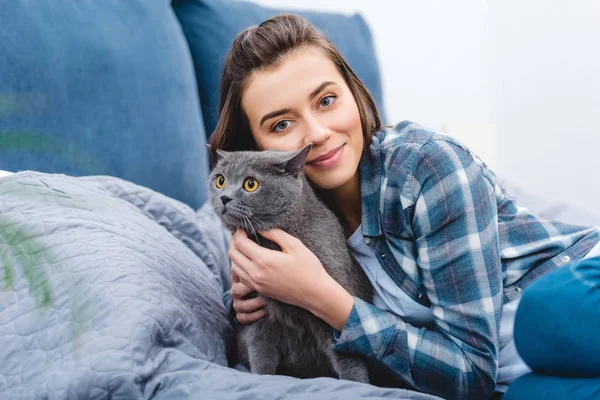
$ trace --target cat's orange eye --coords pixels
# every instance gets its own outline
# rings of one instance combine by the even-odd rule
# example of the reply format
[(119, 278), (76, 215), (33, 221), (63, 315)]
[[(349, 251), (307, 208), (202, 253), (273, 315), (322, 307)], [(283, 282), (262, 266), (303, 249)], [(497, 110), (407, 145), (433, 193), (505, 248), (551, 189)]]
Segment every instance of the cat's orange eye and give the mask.
[(219, 175), (216, 176), (215, 184), (218, 189), (222, 189), (225, 187), (226, 183), (225, 177), (224, 176), (219, 174)]
[(259, 186), (259, 182), (255, 179), (253, 178), (246, 178), (244, 182), (244, 189), (249, 192), (253, 192), (257, 190)]

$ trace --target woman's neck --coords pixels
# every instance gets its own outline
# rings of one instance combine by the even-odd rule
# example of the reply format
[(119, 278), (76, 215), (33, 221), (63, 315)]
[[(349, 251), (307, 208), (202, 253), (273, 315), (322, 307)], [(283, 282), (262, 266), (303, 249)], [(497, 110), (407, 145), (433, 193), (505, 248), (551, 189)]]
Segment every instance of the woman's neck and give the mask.
[(362, 200), (360, 188), (360, 178), (358, 170), (352, 179), (341, 186), (329, 192), (328, 195), (330, 204), (340, 220), (344, 229), (345, 236), (348, 238), (357, 230), (361, 223), (362, 217)]

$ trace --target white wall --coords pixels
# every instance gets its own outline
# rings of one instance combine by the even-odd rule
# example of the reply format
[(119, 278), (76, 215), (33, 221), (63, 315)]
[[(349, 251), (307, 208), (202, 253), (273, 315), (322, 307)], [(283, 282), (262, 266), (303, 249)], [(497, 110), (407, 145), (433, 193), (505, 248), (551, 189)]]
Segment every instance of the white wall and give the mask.
[(594, 157), (596, 149), (600, 152), (600, 42), (600, 3), (596, 0), (531, 0), (527, 1), (431, 0), (253, 0), (261, 4), (280, 8), (307, 9), (362, 14), (372, 29), (383, 80), (386, 111), (391, 123), (407, 119), (451, 133), (471, 147), (502, 176), (539, 195), (561, 201), (568, 201), (583, 208), (600, 212), (600, 183), (586, 182), (594, 172), (600, 172), (600, 156)]
[(490, 1), (489, 23), (490, 43), (489, 71), (493, 82), (491, 95), (494, 120), (497, 130), (498, 172), (528, 189), (553, 199), (570, 202), (600, 214), (600, 3), (596, 0), (557, 1), (531, 0), (525, 1)]

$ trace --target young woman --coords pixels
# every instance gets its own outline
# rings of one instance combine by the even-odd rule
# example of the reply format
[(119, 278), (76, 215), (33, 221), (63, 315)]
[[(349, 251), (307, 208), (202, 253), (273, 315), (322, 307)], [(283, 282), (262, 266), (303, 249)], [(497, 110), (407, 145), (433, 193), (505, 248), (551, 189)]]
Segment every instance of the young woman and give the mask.
[(261, 248), (239, 231), (233, 235), (230, 251), (233, 283), (226, 302), (232, 304), (238, 323), (250, 324), (264, 316), (262, 297), (243, 299), (251, 291), (307, 309), (335, 328), (335, 350), (361, 354), (401, 381), (421, 391), (447, 398), (485, 399), (529, 370), (517, 354), (512, 339), (514, 315), (522, 290), (541, 275), (568, 262), (583, 258), (600, 240), (598, 229), (577, 227), (544, 221), (516, 205), (496, 183), (495, 177), (480, 160), (454, 139), (405, 121), (392, 128), (382, 128), (372, 97), (332, 44), (321, 33), (300, 17), (289, 15), (272, 18), (237, 35), (226, 63), (221, 86), (220, 121), (211, 138), (212, 150), (296, 150), (311, 142), (313, 146), (305, 167), (306, 176), (340, 218), (345, 230), (350, 248), (377, 290), (372, 305), (353, 297), (327, 274), (318, 259), (297, 239), (278, 229), (262, 234), (282, 246), (282, 253)]

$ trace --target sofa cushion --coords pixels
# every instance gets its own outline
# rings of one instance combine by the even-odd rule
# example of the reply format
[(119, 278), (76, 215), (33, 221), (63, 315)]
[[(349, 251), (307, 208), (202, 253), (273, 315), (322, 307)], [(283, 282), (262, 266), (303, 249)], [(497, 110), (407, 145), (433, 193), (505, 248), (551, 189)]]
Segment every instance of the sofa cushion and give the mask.
[(384, 116), (380, 73), (370, 30), (363, 18), (359, 15), (347, 16), (339, 14), (314, 12), (301, 12), (267, 8), (250, 2), (227, 0), (179, 0), (174, 3), (174, 8), (190, 46), (196, 73), (206, 131), (210, 137), (218, 121), (219, 95), (220, 80), (225, 59), (237, 34), (247, 27), (258, 24), (274, 15), (293, 12), (302, 16), (324, 31), (327, 36), (342, 54), (357, 75), (366, 85), (376, 101), (380, 114)]
[(16, 172), (25, 169), (73, 175), (112, 175), (146, 186), (198, 208), (205, 198), (208, 164), (203, 125), (199, 105), (193, 66), (186, 41), (168, 0), (108, 0), (82, 1), (61, 0), (45, 1), (15, 0), (0, 13), (0, 157), (0, 169)]

